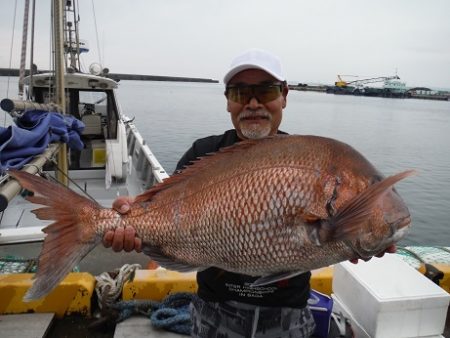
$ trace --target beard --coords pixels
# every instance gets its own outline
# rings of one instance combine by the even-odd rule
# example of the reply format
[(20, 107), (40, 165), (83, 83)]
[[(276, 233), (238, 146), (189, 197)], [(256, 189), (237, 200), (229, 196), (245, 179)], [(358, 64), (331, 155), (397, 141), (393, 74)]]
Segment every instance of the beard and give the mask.
[[(241, 134), (248, 139), (260, 139), (269, 136), (271, 131), (271, 127), (272, 115), (264, 111), (243, 111), (238, 117)], [(253, 122), (252, 119), (257, 117), (258, 119)]]
[(241, 128), (241, 132), (245, 138), (249, 139), (260, 139), (269, 136), (271, 130), (270, 125), (264, 126), (254, 125), (254, 124), (250, 126), (242, 126)]

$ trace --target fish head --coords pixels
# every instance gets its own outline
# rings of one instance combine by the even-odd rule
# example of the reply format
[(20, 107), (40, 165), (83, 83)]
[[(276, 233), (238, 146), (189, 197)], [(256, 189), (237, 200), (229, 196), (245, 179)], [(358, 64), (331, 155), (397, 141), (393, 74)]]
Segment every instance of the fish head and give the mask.
[[(368, 258), (385, 251), (386, 248), (400, 240), (408, 233), (411, 223), (411, 216), (408, 208), (402, 198), (394, 187), (390, 187), (379, 199), (374, 207), (371, 215), (362, 227), (362, 236), (356, 239), (352, 246), (355, 251), (363, 258)], [(376, 180), (381, 181), (381, 178)]]
[(401, 197), (398, 193), (395, 188), (391, 188), (380, 201), (380, 207), (382, 211), (384, 226), (389, 228), (392, 234), (393, 240), (397, 241), (404, 237), (410, 227), (411, 221), (411, 216), (409, 210)]

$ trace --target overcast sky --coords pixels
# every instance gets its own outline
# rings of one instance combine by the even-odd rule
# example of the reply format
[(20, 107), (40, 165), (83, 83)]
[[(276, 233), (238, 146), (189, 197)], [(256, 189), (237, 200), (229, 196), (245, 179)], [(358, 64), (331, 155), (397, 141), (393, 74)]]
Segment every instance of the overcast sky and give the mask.
[[(99, 61), (98, 44), (103, 65), (109, 68), (111, 72), (211, 78), (221, 80), (232, 58), (247, 48), (255, 47), (270, 50), (281, 58), (286, 76), (291, 82), (303, 82), (334, 83), (337, 74), (356, 75), (362, 78), (394, 75), (395, 71), (408, 86), (422, 86), (450, 88), (450, 0), (379, 0), (375, 1), (347, 0), (175, 0), (94, 0), (99, 42), (96, 38), (92, 0), (77, 0), (80, 6), (80, 37), (89, 41), (91, 52), (81, 58), (87, 68), (91, 62)], [(49, 68), (49, 0), (37, 0), (39, 18), (36, 23), (35, 62), (41, 70)], [(9, 66), (15, 0), (0, 0), (0, 68)], [(24, 0), (17, 0), (17, 12), (12, 67), (18, 67)]]

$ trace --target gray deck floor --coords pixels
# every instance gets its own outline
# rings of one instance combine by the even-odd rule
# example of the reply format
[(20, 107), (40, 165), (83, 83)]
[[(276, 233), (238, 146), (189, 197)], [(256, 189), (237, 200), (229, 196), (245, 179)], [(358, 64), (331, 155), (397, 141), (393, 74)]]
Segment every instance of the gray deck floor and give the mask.
[(93, 337), (136, 338), (180, 338), (185, 336), (153, 328), (149, 319), (145, 317), (138, 316), (132, 317), (116, 325), (115, 330), (108, 332), (101, 332), (97, 331), (81, 330), (78, 322), (73, 323), (69, 322), (56, 330), (53, 324), (55, 318), (53, 313), (35, 313), (31, 314), (22, 314), (0, 315), (0, 337), (25, 338), (59, 337), (63, 330), (70, 331), (63, 334), (67, 337), (82, 337), (80, 336)]
[(114, 338), (160, 338), (174, 338), (187, 337), (187, 336), (156, 329), (152, 327), (149, 319), (144, 317), (132, 317), (118, 324), (115, 329)]
[(32, 338), (41, 338), (45, 336), (54, 317), (54, 313), (37, 313), (33, 314), (22, 314), (0, 315), (0, 336), (3, 337)]

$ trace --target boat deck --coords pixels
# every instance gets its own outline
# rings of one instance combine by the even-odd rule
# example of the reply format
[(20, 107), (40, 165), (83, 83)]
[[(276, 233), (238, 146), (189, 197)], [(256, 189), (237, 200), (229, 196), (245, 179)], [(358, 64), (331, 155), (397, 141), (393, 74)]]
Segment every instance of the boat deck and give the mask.
[[(109, 324), (99, 325), (95, 327), (90, 327), (98, 320), (77, 316), (69, 316), (62, 319), (56, 319), (53, 314), (41, 313), (27, 314), (3, 315), (0, 316), (0, 331), (4, 337), (39, 338), (47, 337), (48, 338), (56, 337), (77, 338), (81, 337), (110, 338), (178, 338), (187, 336), (158, 329), (151, 326), (149, 319), (143, 316), (138, 316), (132, 317), (114, 326)], [(445, 330), (441, 336), (435, 336), (436, 338), (450, 337), (450, 316), (447, 316)]]
[[(2, 218), (0, 224), (0, 244), (4, 244), (35, 241), (41, 241), (44, 237), (43, 228), (51, 223), (51, 221), (42, 221), (36, 220), (36, 217), (31, 211), (38, 208), (40, 206), (29, 202), (22, 197), (19, 196), (12, 201), (8, 207), (2, 214)], [(119, 195), (129, 194), (128, 186), (124, 184), (117, 184), (112, 188), (108, 190), (105, 189), (105, 169), (96, 169), (94, 170), (80, 170), (71, 172), (71, 177), (70, 188), (74, 191), (80, 194), (88, 194), (101, 205), (110, 207), (115, 198)]]
[(0, 330), (2, 337), (40, 338), (47, 337), (58, 337), (75, 338), (84, 337), (107, 338), (160, 338), (175, 338), (184, 337), (182, 335), (163, 330), (153, 328), (150, 324), (149, 319), (143, 316), (132, 317), (116, 325), (103, 325), (92, 328), (88, 325), (94, 325), (97, 319), (88, 319), (84, 317), (74, 316), (65, 317), (64, 319), (56, 319), (53, 313), (36, 313), (32, 314), (24, 314), (0, 315)]

